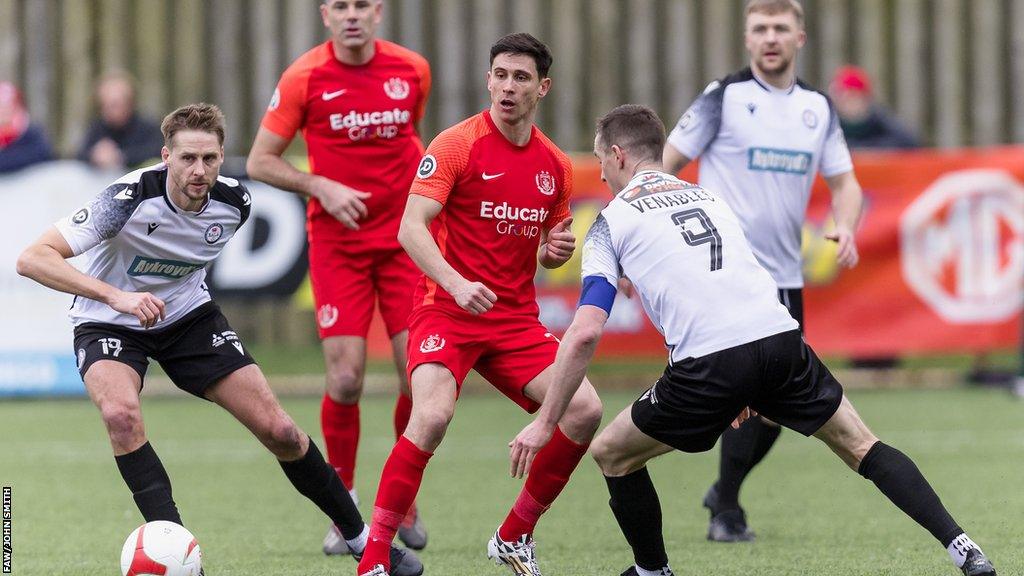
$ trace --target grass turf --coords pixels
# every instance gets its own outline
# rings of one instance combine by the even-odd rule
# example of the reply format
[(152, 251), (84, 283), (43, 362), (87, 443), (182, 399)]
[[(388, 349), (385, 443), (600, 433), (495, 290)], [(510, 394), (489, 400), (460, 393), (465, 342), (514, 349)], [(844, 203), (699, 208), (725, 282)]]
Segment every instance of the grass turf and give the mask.
[[(873, 485), (848, 470), (818, 442), (788, 431), (745, 486), (743, 500), (759, 540), (751, 545), (715, 545), (704, 540), (707, 519), (699, 501), (716, 472), (716, 451), (699, 455), (666, 454), (650, 466), (664, 507), (666, 542), (677, 574), (757, 575), (956, 575), (945, 551), (878, 493)], [(176, 499), (185, 521), (200, 539), (209, 576), (355, 574), (351, 558), (325, 558), (319, 551), (327, 520), (292, 489), (274, 461), (232, 418), (212, 405), (190, 398), (147, 398), (143, 403), (148, 433), (172, 477)], [(88, 401), (7, 401), (0, 404), (0, 482), (13, 488), (13, 573), (17, 575), (116, 575), (121, 543), (142, 520), (114, 465), (100, 419)], [(1024, 491), (1020, 487), (1024, 463), (1024, 404), (996, 391), (959, 389), (936, 391), (855, 391), (850, 397), (877, 434), (914, 458), (949, 508), (995, 563), (1001, 575), (1024, 573)], [(427, 470), (419, 504), (430, 534), (430, 545), (422, 554), (428, 574), (467, 575), (508, 574), (485, 560), (485, 542), (503, 517), (522, 484), (508, 476), (507, 443), (528, 419), (496, 393), (463, 397), (448, 436)], [(585, 461), (536, 532), (540, 564), (548, 575), (618, 574), (631, 563), (630, 553), (608, 509), (605, 485), (593, 462)], [(357, 484), (364, 512), (369, 514), (381, 465), (391, 445), (391, 400), (378, 397), (365, 399)], [(283, 403), (300, 425), (318, 438), (318, 399), (288, 397)], [(606, 423), (633, 398), (631, 394), (606, 394)]]

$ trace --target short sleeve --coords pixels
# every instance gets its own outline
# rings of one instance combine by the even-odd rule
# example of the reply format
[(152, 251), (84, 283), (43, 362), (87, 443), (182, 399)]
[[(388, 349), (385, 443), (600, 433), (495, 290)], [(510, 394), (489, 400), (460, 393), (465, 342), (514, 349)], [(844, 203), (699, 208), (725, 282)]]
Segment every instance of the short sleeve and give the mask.
[(308, 81), (310, 69), (306, 66), (301, 66), (299, 61), (284, 73), (274, 91), (262, 121), (261, 126), (283, 138), (290, 140), (303, 125), (305, 114), (305, 103), (308, 91)]
[(582, 267), (581, 274), (584, 279), (594, 276), (602, 277), (615, 286), (620, 276), (620, 265), (613, 246), (610, 227), (605, 217), (602, 213), (594, 222), (587, 234), (583, 246)]
[(719, 81), (714, 81), (706, 87), (704, 91), (682, 115), (668, 136), (667, 142), (680, 153), (691, 159), (697, 159), (716, 137), (721, 126), (722, 108), (725, 86), (721, 85)]
[(546, 223), (547, 228), (553, 227), (567, 218), (571, 215), (570, 204), (573, 193), (573, 169), (571, 161), (568, 157), (562, 154), (559, 159), (562, 169), (562, 185), (555, 205)]
[(829, 103), (830, 119), (822, 150), (820, 166), (819, 170), (824, 178), (832, 177), (852, 171), (853, 167), (852, 160), (836, 111)]
[(134, 184), (115, 183), (94, 198), (87, 204), (66, 217), (56, 222), (55, 226), (65, 239), (76, 256), (115, 236), (123, 227), (141, 201), (139, 192)]
[(470, 137), (461, 129), (461, 124), (443, 131), (430, 144), (420, 162), (410, 189), (410, 194), (421, 195), (435, 200), (443, 205), (447, 202), (449, 194), (468, 165), (471, 145)]

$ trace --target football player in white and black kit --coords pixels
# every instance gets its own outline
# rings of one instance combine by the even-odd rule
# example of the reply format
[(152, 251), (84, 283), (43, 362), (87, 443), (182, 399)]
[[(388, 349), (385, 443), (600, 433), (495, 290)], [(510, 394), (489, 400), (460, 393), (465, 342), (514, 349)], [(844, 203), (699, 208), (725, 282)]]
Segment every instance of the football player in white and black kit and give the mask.
[[(757, 260), (768, 270), (779, 289), (778, 296), (803, 329), (801, 241), (803, 223), (813, 181), (819, 171), (830, 187), (835, 228), (827, 237), (837, 242), (837, 265), (852, 268), (859, 259), (853, 235), (861, 212), (862, 196), (835, 109), (827, 97), (796, 78), (796, 57), (806, 38), (802, 6), (795, 0), (748, 0), (745, 11), (745, 43), (751, 59), (749, 67), (710, 84), (682, 116), (670, 134), (663, 152), (665, 171), (675, 174), (693, 159), (700, 158), (698, 183), (725, 199), (737, 216)], [(723, 434), (718, 480), (705, 494), (704, 505), (711, 513), (707, 539), (724, 543), (754, 540), (739, 500), (740, 487), (751, 470), (761, 461), (779, 436), (779, 426), (755, 417), (738, 429)]]
[(777, 299), (776, 284), (751, 251), (740, 222), (726, 201), (712, 192), (665, 173), (661, 160), (664, 132), (660, 119), (647, 107), (627, 105), (616, 108), (599, 121), (594, 147), (604, 179), (616, 195), (591, 227), (583, 247), (583, 288), (576, 314), (558, 349), (551, 386), (538, 416), (510, 443), (513, 475), (521, 476), (548, 439), (585, 374), (611, 310), (619, 278), (629, 277), (651, 322), (662, 332), (669, 350), (669, 363), (660, 379), (614, 419), (593, 442), (590, 449), (607, 480), (612, 510), (634, 554), (635, 563), (622, 576), (671, 576), (664, 545), (660, 504), (646, 467), (647, 460), (670, 451), (699, 452), (710, 450), (723, 431), (758, 413), (801, 433), (821, 439), (851, 468), (873, 482), (884, 495), (943, 544), (966, 576), (995, 576), (995, 570), (978, 547), (953, 520), (923, 475), (907, 456), (875, 438), (844, 395), (841, 386), (802, 338), (797, 323)]
[[(157, 361), (178, 388), (218, 404), (240, 421), (276, 456), (289, 481), (339, 526), (353, 550), (363, 550), (369, 532), (347, 490), (314, 444), (282, 409), (261, 371), (210, 296), (204, 283), (206, 269), (249, 216), (251, 196), (238, 181), (218, 175), (223, 162), (224, 118), (218, 107), (209, 104), (193, 104), (175, 110), (163, 120), (162, 163), (130, 173), (116, 181), (83, 207), (58, 222), (20, 255), (17, 272), (53, 289), (76, 295), (70, 313), (74, 328), (74, 342), (80, 374), (105, 423), (119, 470), (146, 522), (160, 519), (182, 524), (165, 469), (146, 436), (140, 408), (140, 393), (150, 357)], [(410, 576), (422, 574), (422, 565), (412, 552), (392, 548), (392, 564)], [(80, 255), (87, 259), (83, 272), (73, 267), (65, 259)]]

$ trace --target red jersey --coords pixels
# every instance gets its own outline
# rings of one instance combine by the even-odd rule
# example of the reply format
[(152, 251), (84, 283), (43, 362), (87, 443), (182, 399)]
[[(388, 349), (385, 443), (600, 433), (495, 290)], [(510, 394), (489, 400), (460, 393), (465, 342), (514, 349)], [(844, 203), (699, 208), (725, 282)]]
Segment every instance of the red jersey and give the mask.
[[(482, 282), (497, 295), (497, 303), (484, 316), (539, 314), (534, 283), (539, 245), (544, 229), (549, 229), (568, 217), (572, 183), (572, 168), (569, 158), (534, 125), (527, 145), (517, 147), (502, 135), (493, 122), (487, 110), (444, 131), (433, 140), (419, 166), (409, 193), (429, 197), (445, 205), (432, 224), (432, 234), (445, 260), (467, 280)], [(418, 284), (414, 299), (414, 310), (435, 305), (447, 310), (465, 313), (436, 282), (424, 275)]]
[(309, 237), (370, 242), (383, 248), (397, 246), (397, 231), (416, 164), (424, 150), (415, 125), (423, 115), (431, 83), (429, 64), (419, 54), (391, 42), (375, 39), (375, 54), (367, 64), (355, 66), (342, 63), (335, 57), (332, 42), (328, 41), (304, 53), (283, 73), (262, 123), (263, 127), (288, 140), (300, 129), (306, 142), (311, 172), (373, 195), (365, 201), (369, 216), (359, 221), (360, 231), (349, 230), (323, 209), (316, 199), (309, 200), (307, 213)]

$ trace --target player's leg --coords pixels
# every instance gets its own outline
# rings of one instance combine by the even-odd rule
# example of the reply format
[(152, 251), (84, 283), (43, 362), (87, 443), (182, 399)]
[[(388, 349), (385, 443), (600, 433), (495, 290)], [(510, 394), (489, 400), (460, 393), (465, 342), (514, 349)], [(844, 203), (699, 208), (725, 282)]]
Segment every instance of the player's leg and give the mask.
[[(365, 549), (369, 534), (369, 527), (365, 525), (353, 500), (333, 469), (325, 460), (314, 442), (295, 423), (278, 402), (260, 369), (253, 363), (236, 370), (205, 390), (206, 397), (224, 408), (250, 430), (277, 458), (282, 469), (297, 491), (309, 499), (329, 517), (343, 536), (350, 550), (357, 555)], [(391, 574), (413, 576), (422, 573), (422, 563), (411, 552), (396, 550), (390, 556), (396, 568)]]
[[(582, 384), (572, 398), (550, 441), (535, 457), (530, 472), (516, 501), (498, 530), (498, 535), (503, 542), (513, 542), (530, 537), (540, 517), (551, 505), (564, 488), (573, 472), (584, 455), (600, 423), (602, 412), (602, 405), (596, 392), (588, 380), (584, 379)], [(551, 383), (552, 366), (548, 365), (523, 388), (524, 395), (538, 404), (542, 403)], [(488, 372), (485, 376), (492, 382), (497, 379)], [(510, 361), (513, 357), (505, 357), (504, 361)]]
[(146, 521), (165, 520), (182, 524), (181, 518), (173, 499), (170, 479), (162, 463), (146, 437), (141, 412), (139, 394), (142, 382), (139, 372), (131, 366), (117, 361), (99, 360), (88, 367), (84, 377), (85, 386), (92, 400), (99, 410), (109, 435), (117, 466), (139, 509)]
[(933, 489), (913, 461), (902, 452), (878, 440), (864, 423), (850, 402), (844, 396), (838, 410), (814, 435), (825, 443), (852, 469), (873, 482), (884, 495), (905, 513), (927, 530), (946, 548), (955, 564), (970, 576), (994, 575), (995, 571), (977, 545), (971, 540), (950, 515)]
[[(442, 440), (454, 413), (458, 383), (455, 375), (445, 365), (431, 362), (414, 367), (410, 379), (413, 396), (412, 412), (408, 426), (393, 448), (383, 468), (376, 498), (368, 545), (359, 565), (358, 574), (369, 573), (379, 565), (389, 570), (388, 549), (400, 525), (416, 498), (427, 463)], [(389, 573), (396, 574), (392, 566)], [(460, 372), (460, 380), (466, 373)]]
[[(392, 355), (399, 381), (399, 387), (393, 414), (393, 421), (396, 439), (400, 437), (407, 427), (412, 408), (411, 393), (409, 389), (407, 373), (408, 358), (407, 353), (409, 317), (412, 310), (412, 293), (422, 273), (402, 248), (380, 253), (374, 268), (374, 283), (378, 296), (378, 305), (391, 342)], [(414, 502), (399, 528), (397, 537), (408, 547), (418, 551), (425, 548), (429, 537)]]
[(360, 435), (360, 415), (359, 402), (363, 389), (366, 355), (366, 340), (358, 336), (333, 336), (322, 339), (322, 348), (325, 364), (325, 393), (321, 405), (321, 425), (329, 461), (336, 470), (348, 490), (353, 491), (357, 451)]
[(595, 439), (591, 447), (591, 452), (605, 478), (610, 497), (609, 503), (618, 524), (633, 552), (635, 563), (632, 573), (642, 576), (660, 576), (671, 574), (665, 549), (662, 528), (662, 513), (658, 496), (648, 473), (646, 463), (655, 457), (674, 449), (641, 432), (632, 420), (632, 405), (622, 411)]
[[(720, 448), (719, 477), (705, 494), (703, 505), (709, 510), (710, 516), (708, 535), (709, 540), (721, 542), (744, 542), (753, 540), (756, 536), (747, 526), (745, 512), (739, 502), (739, 493), (744, 482), (750, 473), (763, 459), (777, 440), (781, 432), (781, 427), (775, 423), (762, 418), (751, 418), (737, 429), (729, 428), (722, 435)], [(802, 329), (804, 323), (802, 289), (779, 289), (779, 299)]]
[[(358, 403), (362, 393), (366, 350), (366, 338), (374, 306), (374, 297), (372, 279), (372, 258), (350, 244), (315, 238), (309, 247), (310, 280), (317, 311), (318, 333), (321, 339), (325, 366), (325, 392), (321, 406), (321, 424), (328, 460), (335, 469), (348, 489), (353, 490), (357, 451), (360, 433), (360, 413)], [(325, 539), (325, 553), (345, 553), (344, 550), (329, 550)]]

